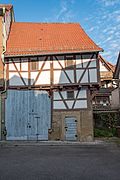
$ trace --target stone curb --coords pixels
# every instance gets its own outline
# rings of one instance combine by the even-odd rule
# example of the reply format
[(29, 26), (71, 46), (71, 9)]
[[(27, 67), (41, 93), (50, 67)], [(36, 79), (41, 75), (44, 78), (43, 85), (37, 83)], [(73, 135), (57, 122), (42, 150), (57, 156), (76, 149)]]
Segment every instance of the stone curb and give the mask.
[(10, 146), (8, 147), (17, 146), (91, 146), (102, 145), (109, 144), (103, 141), (97, 140), (96, 141), (90, 142), (74, 142), (58, 141), (37, 141), (39, 142), (33, 141), (0, 141), (0, 146), (2, 147), (6, 147)]

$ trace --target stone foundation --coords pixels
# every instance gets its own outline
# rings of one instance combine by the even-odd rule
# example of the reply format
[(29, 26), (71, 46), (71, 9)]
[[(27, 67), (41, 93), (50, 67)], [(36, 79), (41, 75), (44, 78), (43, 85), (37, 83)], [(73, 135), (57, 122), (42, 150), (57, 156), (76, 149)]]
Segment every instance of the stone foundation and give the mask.
[(53, 129), (49, 130), (49, 140), (65, 140), (65, 122), (64, 124), (65, 117), (72, 116), (76, 117), (77, 121), (77, 141), (93, 141), (93, 115), (92, 110), (86, 110), (72, 111), (74, 110), (69, 111), (65, 111), (59, 110), (60, 111), (54, 110), (56, 111), (53, 111), (52, 128)]

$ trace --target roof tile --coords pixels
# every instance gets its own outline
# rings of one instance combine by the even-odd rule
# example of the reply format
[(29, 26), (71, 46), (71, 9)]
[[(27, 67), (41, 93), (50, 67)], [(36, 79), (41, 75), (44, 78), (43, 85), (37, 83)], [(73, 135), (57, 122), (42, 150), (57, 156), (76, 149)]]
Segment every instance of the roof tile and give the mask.
[(93, 42), (78, 23), (19, 23), (13, 22), (11, 28), (11, 30), (7, 44), (7, 50), (5, 54), (6, 56), (27, 55), (39, 55), (55, 53), (61, 53), (82, 52), (101, 51), (102, 49)]

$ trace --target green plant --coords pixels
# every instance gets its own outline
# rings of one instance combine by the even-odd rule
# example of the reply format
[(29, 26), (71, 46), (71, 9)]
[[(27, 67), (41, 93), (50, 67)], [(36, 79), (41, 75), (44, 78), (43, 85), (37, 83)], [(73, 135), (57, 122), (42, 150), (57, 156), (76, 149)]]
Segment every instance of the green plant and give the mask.
[(107, 128), (105, 129), (112, 129), (119, 125), (120, 123), (120, 119), (119, 121), (120, 117), (120, 114), (115, 112), (116, 113), (112, 112), (103, 112), (102, 114), (102, 112), (98, 114), (94, 114), (94, 124), (95, 128), (96, 128), (100, 129), (99, 128), (103, 129)]
[(112, 128), (108, 129), (109, 128), (104, 129), (100, 129), (96, 128), (94, 130), (94, 136), (97, 137), (111, 137), (116, 136), (116, 128)]

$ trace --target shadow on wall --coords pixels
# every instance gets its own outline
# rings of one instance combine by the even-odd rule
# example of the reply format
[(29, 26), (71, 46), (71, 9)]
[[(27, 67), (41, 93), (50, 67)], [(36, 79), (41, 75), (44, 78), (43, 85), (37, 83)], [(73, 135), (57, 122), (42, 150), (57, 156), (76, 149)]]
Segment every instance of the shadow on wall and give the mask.
[[(64, 84), (81, 83), (97, 83), (96, 56), (95, 54), (85, 54), (81, 55), (76, 55), (76, 60), (72, 57), (68, 57), (68, 59), (64, 60), (64, 56), (57, 56), (57, 60), (53, 58), (54, 74), (53, 80), (53, 84), (60, 85)], [(49, 66), (48, 67), (46, 63), (43, 69), (45, 70), (40, 73), (36, 71), (34, 72), (31, 71), (31, 75), (32, 79), (28, 79), (28, 71), (27, 73), (28, 67), (26, 68), (24, 67), (29, 65), (27, 64), (23, 64), (24, 69), (26, 69), (26, 71), (21, 72), (20, 71), (21, 75), (17, 72), (13, 72), (11, 71), (9, 75), (10, 81), (9, 79), (10, 85), (11, 86), (28, 86), (28, 84), (32, 86), (34, 84), (36, 77), (38, 78), (36, 84), (39, 86), (40, 85), (50, 85), (51, 77), (51, 69), (48, 68), (50, 68), (50, 60), (45, 61), (47, 62), (48, 62)], [(16, 63), (16, 67), (18, 66), (20, 70), (19, 63), (17, 65), (17, 58), (16, 61), (14, 59), (14, 63)], [(41, 67), (40, 63), (44, 64), (43, 63), (44, 61), (42, 60), (43, 61), (39, 63), (39, 68)], [(26, 57), (26, 60), (24, 60), (25, 63), (29, 61), (28, 60)], [(93, 58), (89, 65), (88, 64), (91, 58)], [(76, 66), (77, 70), (75, 72), (75, 68)], [(37, 77), (37, 72), (39, 76), (40, 77)], [(15, 66), (10, 68), (14, 68), (15, 70)], [(82, 76), (83, 72), (84, 74), (82, 78)], [(86, 66), (90, 65), (89, 66), (89, 67)], [(84, 68), (88, 67), (87, 68), (87, 69)], [(62, 72), (61, 70), (62, 68)]]
[[(59, 78), (59, 82), (60, 84), (69, 83), (82, 83), (80, 84), (89, 83), (97, 83), (97, 73), (96, 66), (97, 68), (96, 61), (97, 60), (92, 60), (89, 65), (88, 62), (89, 64), (89, 59), (84, 59), (85, 62), (81, 61), (81, 63), (77, 63), (77, 59), (76, 61), (76, 65), (70, 65), (66, 66), (62, 72), (60, 74)], [(73, 70), (76, 68), (76, 71)], [(76, 81), (75, 79), (76, 77)], [(86, 68), (88, 69), (85, 69)]]

